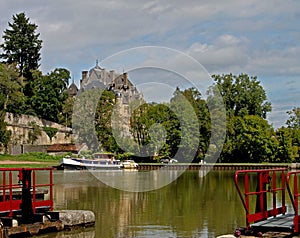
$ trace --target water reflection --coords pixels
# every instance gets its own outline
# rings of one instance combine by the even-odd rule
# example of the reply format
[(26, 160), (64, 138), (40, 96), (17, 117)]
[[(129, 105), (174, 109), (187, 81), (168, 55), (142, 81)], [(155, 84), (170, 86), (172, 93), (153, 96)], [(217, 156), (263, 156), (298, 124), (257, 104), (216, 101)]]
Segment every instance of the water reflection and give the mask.
[(96, 178), (105, 184), (111, 187), (122, 190), (130, 192), (147, 192), (153, 190), (158, 189), (165, 186), (169, 184), (178, 178), (185, 170), (166, 170), (162, 169), (147, 171), (128, 171), (124, 170), (114, 171), (104, 171), (98, 170), (90, 171)]
[[(122, 238), (137, 238), (170, 237), (174, 238), (207, 237), (215, 237), (222, 234), (232, 233), (237, 226), (245, 226), (245, 213), (235, 188), (233, 180), (234, 172), (222, 171), (211, 171), (205, 177), (202, 171), (187, 171), (174, 181), (161, 189), (144, 192), (128, 192), (110, 187), (100, 181), (88, 171), (55, 171), (53, 175), (55, 184), (54, 191), (55, 209), (80, 209), (91, 210), (95, 213), (96, 219), (95, 227), (71, 234), (67, 232), (42, 236), (51, 237)], [(136, 172), (126, 174), (127, 178), (119, 183), (127, 183), (137, 184), (148, 183), (147, 179), (136, 182), (135, 178)], [(176, 171), (166, 171), (167, 177), (177, 176)], [(107, 179), (114, 173), (109, 172)]]
[(38, 237), (56, 238), (96, 238), (95, 231), (95, 229), (93, 228), (82, 229), (84, 228), (80, 229), (78, 229), (71, 231), (65, 231), (53, 233), (41, 235)]
[[(85, 209), (94, 211), (96, 216), (96, 222), (93, 234), (84, 237), (105, 237), (109, 238), (134, 237), (146, 238), (159, 237), (215, 237), (218, 235), (226, 233), (232, 233), (235, 227), (244, 225), (244, 212), (234, 187), (232, 172), (211, 172), (205, 177), (197, 171), (187, 171), (176, 180), (170, 184), (160, 189), (147, 192), (128, 192), (109, 187), (97, 179), (87, 171), (77, 171), (67, 172), (57, 171), (54, 173), (55, 185), (54, 195), (56, 209)], [(129, 179), (120, 182), (125, 183), (132, 183), (136, 184), (134, 180), (135, 171)], [(167, 171), (169, 177), (176, 176), (176, 171)]]

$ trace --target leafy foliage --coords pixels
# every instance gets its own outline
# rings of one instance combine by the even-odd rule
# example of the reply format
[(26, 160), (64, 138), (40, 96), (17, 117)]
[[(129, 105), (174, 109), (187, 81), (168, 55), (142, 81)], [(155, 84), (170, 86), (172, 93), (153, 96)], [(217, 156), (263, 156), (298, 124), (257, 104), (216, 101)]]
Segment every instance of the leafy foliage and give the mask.
[(34, 77), (35, 77), (33, 91), (33, 96), (30, 98), (31, 104), (34, 109), (36, 114), (40, 116), (41, 118), (49, 120), (55, 122), (59, 122), (59, 116), (62, 111), (63, 107), (63, 103), (64, 103), (68, 96), (67, 91), (68, 80), (70, 79), (70, 72), (65, 69), (59, 68), (48, 74), (44, 76), (38, 71), (35, 72)]
[[(4, 53), (0, 55), (1, 58), (5, 59), (8, 64), (16, 63), (20, 76), (30, 79), (31, 77), (31, 70), (35, 70), (39, 68), (40, 53), (42, 41), (39, 38), (40, 34), (36, 33), (37, 25), (29, 22), (29, 18), (26, 17), (25, 13), (20, 13), (13, 16), (13, 22), (9, 24), (10, 29), (5, 29), (3, 38), (5, 42), (0, 45), (4, 52)], [(29, 96), (31, 94), (26, 94)]]
[(298, 129), (300, 129), (300, 108), (298, 107), (293, 108), (290, 112), (289, 110), (287, 113), (289, 116), (289, 118), (286, 123), (289, 128)]
[(5, 116), (5, 112), (4, 110), (0, 110), (0, 148), (3, 147), (4, 147), (4, 151), (7, 152), (9, 140), (10, 140), (11, 133), (6, 128), (7, 125), (4, 120)]
[(250, 77), (245, 74), (241, 74), (237, 76), (230, 74), (224, 75), (214, 75), (212, 76), (217, 84), (217, 85), (222, 96), (226, 107), (226, 110), (229, 116), (235, 116), (256, 115), (263, 118), (266, 118), (267, 113), (271, 111), (271, 103), (266, 101), (267, 97), (265, 91), (261, 85), (259, 81), (257, 81), (257, 77)]
[(9, 64), (0, 63), (0, 109), (8, 112), (17, 113), (21, 113), (25, 103), (25, 96), (24, 96), (22, 88), (23, 86), (21, 78), (19, 77), (18, 76), (17, 70), (14, 64), (8, 65)]
[[(118, 152), (119, 148), (114, 139), (112, 132), (111, 122), (111, 118), (115, 104), (115, 96), (113, 92), (112, 91), (104, 90), (101, 95), (97, 104), (97, 107), (95, 117), (95, 128), (97, 136), (101, 149), (102, 149), (106, 151), (113, 151)], [(119, 120), (117, 123), (121, 123)]]
[(48, 127), (44, 127), (43, 129), (50, 139), (51, 142), (52, 140), (52, 139), (58, 131), (58, 129), (56, 128)]
[[(38, 69), (41, 57), (40, 52), (42, 45), (36, 24), (30, 22), (24, 13), (15, 14), (3, 36), (4, 42), (0, 47), (3, 52), (0, 57), (4, 62), (0, 64), (0, 146), (7, 150), (10, 139), (10, 132), (6, 130), (7, 125), (4, 121), (5, 112), (32, 114), (44, 119), (70, 126), (78, 134), (79, 142), (87, 144), (92, 152), (101, 149), (114, 152), (121, 158), (122, 149), (117, 142), (122, 142), (130, 151), (142, 154), (155, 154), (172, 157), (178, 154), (185, 162), (185, 154), (195, 154), (194, 163), (209, 157), (209, 152), (214, 145), (216, 151), (222, 150), (220, 162), (300, 162), (299, 154), (300, 140), (300, 108), (296, 107), (287, 112), (289, 117), (286, 123), (287, 127), (282, 127), (276, 130), (266, 120), (268, 112), (272, 110), (271, 103), (267, 101), (266, 92), (255, 76), (226, 74), (212, 76), (215, 82), (208, 90), (206, 99), (194, 88), (182, 90), (176, 89), (170, 102), (162, 104), (134, 102), (125, 109), (131, 113), (130, 122), (130, 129), (131, 135), (124, 134), (122, 127), (128, 119), (115, 112), (121, 109), (113, 92), (100, 89), (94, 89), (83, 92), (75, 98), (68, 97), (67, 89), (71, 73), (66, 69), (58, 68), (44, 76)], [(28, 142), (33, 144), (41, 133), (41, 128), (34, 124), (30, 124), (32, 129), (29, 135)], [(226, 118), (222, 117), (223, 112), (218, 101), (213, 96), (217, 91), (222, 95), (226, 110)], [(57, 129), (44, 126), (44, 130), (51, 139), (56, 135)], [(227, 129), (226, 139), (223, 146), (222, 133)], [(219, 137), (212, 137), (217, 131), (221, 132)], [(132, 153), (123, 155), (132, 156)]]
[(228, 131), (227, 138), (221, 158), (223, 162), (250, 162), (254, 163), (265, 162), (270, 162), (274, 161), (276, 149), (274, 145), (274, 141), (272, 137), (272, 129), (265, 119), (258, 116), (248, 115), (243, 117), (238, 116), (231, 118), (230, 122), (228, 126)]
[(34, 143), (38, 138), (41, 135), (42, 131), (40, 127), (34, 122), (31, 122), (27, 125), (31, 127), (31, 131), (28, 134), (28, 143), (33, 144), (34, 144)]

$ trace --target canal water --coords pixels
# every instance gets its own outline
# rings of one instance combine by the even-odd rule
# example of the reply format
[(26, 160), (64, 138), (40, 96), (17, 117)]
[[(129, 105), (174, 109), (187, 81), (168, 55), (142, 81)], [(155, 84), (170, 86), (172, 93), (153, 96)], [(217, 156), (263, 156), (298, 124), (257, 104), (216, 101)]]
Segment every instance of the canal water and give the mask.
[(235, 188), (234, 181), (234, 172), (228, 171), (211, 171), (206, 175), (201, 171), (186, 171), (173, 182), (159, 189), (145, 192), (129, 192), (111, 187), (103, 183), (88, 171), (54, 171), (54, 199), (55, 209), (77, 209), (92, 210), (96, 216), (96, 222), (94, 227), (44, 235), (41, 237), (104, 238), (181, 238), (216, 237), (223, 234), (233, 234), (235, 227), (245, 226), (245, 213)]

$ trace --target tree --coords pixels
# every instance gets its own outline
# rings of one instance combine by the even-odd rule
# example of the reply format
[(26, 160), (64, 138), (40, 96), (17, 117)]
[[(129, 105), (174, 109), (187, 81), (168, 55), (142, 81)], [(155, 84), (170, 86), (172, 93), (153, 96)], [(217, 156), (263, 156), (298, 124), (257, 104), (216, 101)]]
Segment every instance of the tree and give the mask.
[(34, 79), (33, 96), (29, 99), (33, 108), (38, 116), (45, 119), (55, 122), (59, 122), (59, 116), (62, 111), (63, 105), (68, 96), (67, 91), (68, 80), (70, 79), (70, 72), (67, 70), (62, 68), (58, 68), (44, 76), (39, 71), (35, 71), (33, 75)]
[(286, 125), (289, 127), (287, 128), (300, 129), (300, 108), (298, 107), (296, 107), (294, 108), (290, 111), (287, 112), (288, 116), (289, 114), (289, 119), (287, 120)]
[(199, 161), (204, 159), (206, 151), (208, 149), (211, 132), (210, 117), (208, 108), (206, 102), (202, 97), (201, 93), (194, 88), (190, 88), (183, 91), (182, 94), (191, 104), (197, 116), (199, 125), (199, 135), (200, 133), (199, 141), (199, 145), (197, 154), (196, 158), (193, 162), (199, 162)]
[(20, 113), (21, 113), (25, 103), (25, 97), (22, 91), (22, 85), (23, 87), (21, 80), (18, 76), (18, 74), (16, 68), (14, 64), (10, 65), (2, 63), (0, 63), (0, 106), (0, 110), (4, 110), (5, 112)]
[(134, 140), (138, 146), (138, 153), (142, 155), (147, 155), (152, 158), (144, 158), (143, 161), (153, 158), (155, 159), (154, 154), (173, 157), (177, 152), (181, 137), (181, 133), (179, 121), (177, 117), (171, 109), (169, 104), (155, 104), (157, 103), (145, 104), (147, 103), (141, 105), (133, 111), (132, 115), (130, 119), (130, 127)]
[(299, 130), (295, 130), (292, 128), (288, 128), (282, 127), (275, 131), (276, 132), (277, 150), (274, 163), (275, 162), (289, 163), (298, 162), (299, 158), (299, 143), (298, 146), (295, 140), (295, 133), (299, 136)]
[(276, 153), (276, 146), (275, 139), (272, 135), (272, 129), (266, 120), (258, 116), (249, 115), (242, 117), (239, 116), (232, 117), (228, 125), (227, 135), (221, 157), (221, 162), (250, 162), (254, 163), (267, 162), (274, 162), (275, 157)]
[(8, 146), (8, 144), (10, 140), (11, 133), (6, 128), (7, 124), (4, 119), (5, 119), (5, 112), (4, 110), (0, 110), (0, 150), (2, 146), (3, 148), (4, 146), (4, 151), (7, 152)]
[(253, 76), (249, 77), (249, 76), (245, 74), (241, 74), (237, 76), (230, 74), (224, 75), (214, 75), (212, 76), (216, 83), (223, 98), (226, 108), (227, 113), (229, 117), (233, 116), (256, 115), (265, 119), (267, 114), (267, 113), (271, 111), (271, 103), (266, 101), (267, 99), (266, 93), (258, 80), (257, 82), (257, 77)]
[(111, 118), (115, 104), (115, 96), (113, 92), (112, 91), (104, 90), (102, 93), (100, 98), (98, 102), (95, 114), (95, 128), (98, 140), (101, 147), (103, 149), (107, 151), (112, 151), (116, 152), (119, 150), (118, 146), (115, 141), (112, 133), (111, 120)]
[(25, 13), (20, 13), (13, 16), (13, 23), (8, 23), (10, 28), (5, 30), (3, 35), (4, 43), (0, 45), (4, 53), (0, 55), (0, 58), (4, 59), (6, 63), (11, 64), (16, 63), (19, 73), (20, 77), (25, 77), (28, 81), (25, 87), (25, 95), (30, 97), (32, 88), (30, 82), (32, 78), (31, 70), (37, 70), (39, 66), (40, 56), (40, 51), (42, 47), (42, 40), (39, 39), (40, 34), (36, 33), (37, 25), (33, 23), (29, 22), (29, 18), (26, 17)]
[(99, 98), (102, 93), (103, 93), (103, 89), (97, 88), (92, 88), (92, 89), (84, 91), (77, 95), (73, 110), (72, 119), (72, 123), (73, 133), (78, 135), (77, 142), (80, 143), (85, 143), (90, 150), (94, 152), (99, 151), (99, 144), (98, 139), (96, 135), (95, 128), (95, 116)]

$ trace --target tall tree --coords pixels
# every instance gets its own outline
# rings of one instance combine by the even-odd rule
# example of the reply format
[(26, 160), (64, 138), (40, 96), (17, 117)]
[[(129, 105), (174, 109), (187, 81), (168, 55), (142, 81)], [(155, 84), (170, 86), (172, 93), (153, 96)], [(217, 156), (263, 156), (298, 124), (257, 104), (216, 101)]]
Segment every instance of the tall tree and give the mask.
[(298, 129), (288, 128), (282, 127), (276, 130), (277, 151), (275, 159), (275, 163), (276, 162), (288, 163), (299, 162), (299, 144), (297, 138), (299, 138), (300, 133)]
[(0, 150), (2, 149), (1, 147), (4, 147), (4, 151), (7, 152), (8, 146), (8, 145), (10, 138), (11, 132), (6, 129), (7, 125), (7, 124), (4, 119), (5, 119), (5, 112), (4, 110), (0, 110)]
[(232, 117), (228, 123), (227, 128), (228, 126), (226, 141), (224, 145), (221, 157), (221, 162), (250, 162), (254, 163), (267, 162), (272, 162), (275, 160), (276, 148), (275, 138), (272, 135), (272, 129), (266, 120), (258, 116), (248, 115), (243, 117), (240, 116)]
[(16, 68), (14, 64), (10, 65), (2, 63), (0, 63), (0, 102), (0, 110), (4, 110), (6, 112), (19, 113), (21, 112), (25, 102), (25, 97), (22, 91), (22, 85), (23, 87), (21, 80), (18, 76), (18, 74)]
[(271, 103), (267, 101), (266, 93), (264, 89), (260, 84), (260, 83), (254, 75), (250, 77), (246, 74), (235, 75), (229, 74), (224, 75), (214, 75), (212, 76), (216, 83), (223, 98), (226, 108), (227, 113), (230, 117), (235, 116), (256, 115), (261, 117), (265, 119), (267, 114), (267, 113), (271, 111)]
[(115, 106), (115, 96), (113, 92), (112, 91), (104, 90), (101, 95), (98, 102), (95, 114), (95, 128), (97, 137), (102, 150), (108, 151), (112, 151), (117, 152), (119, 148), (115, 141), (115, 140), (112, 133), (111, 120), (112, 115), (114, 106)]
[(289, 127), (287, 128), (299, 129), (300, 127), (300, 108), (298, 107), (293, 108), (290, 112), (289, 110), (287, 113), (289, 115), (289, 119), (287, 120), (286, 125)]
[(190, 88), (183, 91), (182, 94), (191, 104), (197, 116), (199, 125), (199, 146), (196, 159), (195, 158), (194, 162), (198, 162), (202, 159), (204, 159), (206, 151), (207, 151), (209, 145), (209, 141), (211, 133), (210, 116), (209, 112), (208, 107), (205, 100), (202, 97), (201, 93), (194, 88)]
[(37, 25), (29, 21), (24, 12), (13, 16), (13, 23), (8, 23), (10, 28), (5, 30), (3, 35), (4, 43), (0, 45), (4, 53), (0, 55), (0, 58), (4, 59), (6, 63), (10, 64), (12, 63), (16, 63), (20, 76), (25, 77), (28, 81), (25, 88), (25, 95), (31, 97), (31, 86), (30, 81), (32, 78), (31, 70), (37, 70), (39, 66), (40, 56), (40, 51), (42, 47), (42, 40), (39, 39), (40, 34), (36, 33)]
[(36, 114), (41, 118), (56, 122), (59, 122), (59, 118), (62, 111), (64, 101), (68, 98), (67, 89), (68, 81), (70, 78), (70, 73), (67, 69), (59, 68), (48, 74), (44, 76), (39, 71), (35, 71), (34, 76), (34, 81), (33, 95), (30, 99), (32, 105), (34, 109)]
[(10, 131), (6, 130), (7, 125), (5, 119), (6, 112), (19, 113), (19, 110), (23, 107), (25, 99), (22, 91), (21, 82), (16, 71), (15, 65), (11, 65), (0, 63), (0, 147), (4, 147), (4, 151), (7, 152), (8, 144), (10, 140)]

